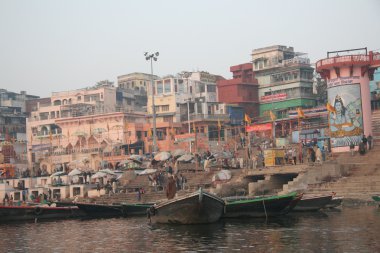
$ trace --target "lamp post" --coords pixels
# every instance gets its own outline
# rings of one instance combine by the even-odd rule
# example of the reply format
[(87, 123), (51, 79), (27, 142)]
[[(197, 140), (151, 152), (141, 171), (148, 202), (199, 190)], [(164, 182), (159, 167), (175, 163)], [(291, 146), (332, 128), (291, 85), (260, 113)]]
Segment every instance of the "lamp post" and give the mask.
[[(190, 116), (190, 108), (189, 104), (191, 100), (191, 98), (188, 98), (187, 101), (187, 115), (188, 123), (188, 127), (189, 139), (190, 137), (191, 131)], [(191, 154), (191, 139), (189, 142), (189, 151)]]
[(157, 61), (157, 57), (159, 56), (159, 52), (156, 52), (152, 54), (145, 52), (144, 55), (146, 60), (151, 62), (151, 85), (152, 89), (151, 93), (152, 103), (153, 124), (153, 143), (152, 152), (156, 152), (157, 150), (157, 142), (156, 137), (157, 139), (156, 122), (156, 114), (154, 98), (154, 89), (153, 70), (153, 60), (156, 61)]
[[(276, 145), (275, 130), (275, 120), (276, 119), (272, 120), (272, 124), (273, 134), (272, 132), (273, 140), (273, 147), (277, 146)], [(269, 89), (271, 96), (271, 108), (272, 114), (274, 114), (273, 109), (274, 111), (273, 100), (273, 92), (271, 88)]]

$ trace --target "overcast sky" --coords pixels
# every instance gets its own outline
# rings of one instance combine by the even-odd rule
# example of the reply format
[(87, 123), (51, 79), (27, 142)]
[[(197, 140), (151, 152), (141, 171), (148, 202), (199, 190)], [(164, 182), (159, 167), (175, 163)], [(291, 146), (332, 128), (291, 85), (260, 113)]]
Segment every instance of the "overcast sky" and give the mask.
[(107, 79), (115, 82), (118, 76), (134, 72), (143, 72), (150, 73), (150, 65), (143, 56), (144, 51), (160, 52), (159, 60), (154, 63), (154, 73), (160, 76), (177, 73), (184, 70), (189, 71), (201, 70), (231, 78), (229, 66), (251, 61), (251, 49), (275, 45), (293, 46), (298, 51), (307, 53), (313, 63), (326, 56), (327, 51), (366, 47), (372, 50), (380, 50), (380, 0), (359, 0), (277, 1), (201, 0), (135, 1), (119, 0), (63, 0), (59, 1), (43, 0), (8, 0), (0, 0), (0, 87), (15, 92), (25, 91), (29, 94), (45, 97), (50, 96), (51, 92), (78, 89), (94, 85), (98, 81)]

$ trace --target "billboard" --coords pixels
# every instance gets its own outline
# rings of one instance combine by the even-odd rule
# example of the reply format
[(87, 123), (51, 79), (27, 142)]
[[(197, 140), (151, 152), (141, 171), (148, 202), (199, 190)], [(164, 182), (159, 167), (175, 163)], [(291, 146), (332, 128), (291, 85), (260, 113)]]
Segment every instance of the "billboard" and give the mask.
[[(332, 147), (342, 147), (349, 146), (352, 142), (358, 145), (361, 140), (363, 132), (363, 117), (360, 83), (354, 83), (346, 78), (343, 81), (339, 78), (328, 81), (328, 103), (333, 106), (333, 110), (329, 112), (329, 127)], [(356, 81), (356, 76), (351, 78)]]

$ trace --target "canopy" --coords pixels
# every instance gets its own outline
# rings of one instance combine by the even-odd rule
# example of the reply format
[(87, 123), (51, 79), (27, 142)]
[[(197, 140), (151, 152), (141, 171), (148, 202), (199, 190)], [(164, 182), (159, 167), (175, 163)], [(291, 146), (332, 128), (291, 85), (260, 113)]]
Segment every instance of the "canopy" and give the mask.
[(186, 151), (182, 149), (177, 149), (173, 151), (172, 154), (173, 157), (178, 157), (186, 154)]
[(139, 175), (143, 175), (155, 173), (157, 170), (155, 169), (146, 169), (141, 172), (136, 173)]
[(74, 176), (82, 174), (83, 172), (77, 168), (73, 169), (68, 175), (70, 176)]
[(101, 178), (107, 176), (107, 174), (103, 172), (98, 171), (98, 172), (94, 174), (91, 178), (94, 179)]
[(222, 170), (220, 171), (213, 176), (212, 181), (220, 181), (227, 180), (231, 179), (231, 171), (227, 170)]
[(54, 177), (63, 175), (66, 173), (62, 171), (60, 171), (58, 172), (53, 173), (50, 177)]
[(184, 154), (186, 155), (183, 155), (176, 160), (179, 161), (188, 162), (194, 159), (193, 155), (189, 154)]
[(232, 153), (231, 152), (227, 152), (223, 151), (224, 152), (220, 152), (213, 154), (214, 157), (218, 159), (227, 159), (225, 158), (229, 159), (233, 157)]
[(159, 161), (164, 161), (168, 160), (171, 156), (171, 154), (169, 152), (163, 151), (161, 152), (160, 152), (154, 156), (154, 160)]
[(109, 169), (103, 169), (98, 171), (100, 172), (111, 175), (115, 175), (117, 174), (113, 171)]

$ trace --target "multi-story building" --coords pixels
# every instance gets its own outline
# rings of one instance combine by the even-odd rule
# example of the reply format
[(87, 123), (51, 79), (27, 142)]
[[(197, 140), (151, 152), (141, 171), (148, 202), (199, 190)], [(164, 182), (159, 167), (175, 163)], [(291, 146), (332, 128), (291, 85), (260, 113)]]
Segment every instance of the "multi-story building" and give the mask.
[(12, 145), (12, 157), (8, 157), (6, 160), (7, 162), (12, 161), (12, 163), (19, 164), (19, 166), (26, 166), (27, 157), (26, 154), (26, 118), (27, 116), (26, 103), (28, 100), (37, 98), (39, 96), (27, 95), (25, 91), (21, 91), (20, 93), (10, 92), (4, 89), (0, 89), (0, 153), (6, 149), (2, 149), (3, 145)]
[(271, 111), (277, 120), (275, 132), (275, 136), (288, 136), (297, 125), (297, 121), (289, 118), (289, 111), (299, 108), (313, 108), (316, 104), (315, 96), (313, 93), (313, 85), (314, 69), (311, 67), (309, 58), (301, 57), (305, 54), (295, 52), (293, 48), (284, 46), (277, 45), (252, 50), (252, 54), (253, 70), (258, 81), (259, 87), (260, 115), (264, 121), (271, 120)]
[(128, 105), (135, 111), (146, 111), (147, 99), (147, 92), (148, 88), (151, 84), (152, 76), (154, 81), (160, 78), (155, 75), (148, 74), (135, 72), (136, 73), (125, 74), (127, 75), (118, 76), (118, 93), (121, 93), (123, 98), (122, 105)]
[(293, 47), (279, 46), (273, 46), (262, 48), (252, 50), (253, 70), (258, 81), (259, 85), (260, 115), (262, 116), (271, 110), (276, 114), (277, 118), (286, 118), (288, 110), (295, 109), (298, 107), (309, 108), (315, 106), (315, 99), (313, 93), (313, 77), (314, 69), (311, 67), (309, 58), (301, 57), (303, 55), (294, 51)]
[(35, 104), (32, 100), (29, 106), (31, 110), (27, 123), (28, 149), (28, 156), (29, 166), (36, 164), (41, 168), (51, 172), (57, 167), (65, 167), (74, 161), (87, 160), (89, 169), (98, 169), (102, 161), (109, 161), (114, 167), (119, 160), (115, 160), (113, 156), (123, 154), (121, 147), (132, 147), (136, 153), (144, 148), (142, 140), (144, 133), (145, 114), (139, 113), (129, 113), (124, 110), (120, 111), (120, 100), (117, 96), (117, 89), (111, 84), (99, 84), (93, 87), (78, 90), (61, 92), (54, 92), (49, 99), (39, 99)]
[(218, 93), (219, 101), (225, 103), (230, 104), (234, 104), (244, 109), (244, 113), (248, 115), (252, 118), (256, 118), (259, 114), (258, 84), (257, 80), (255, 79), (252, 67), (252, 63), (247, 63), (229, 67), (233, 74), (233, 78), (229, 80), (222, 80), (218, 81)]
[[(156, 124), (158, 144), (160, 150), (169, 150), (178, 146), (173, 146), (173, 136), (183, 134), (194, 133), (194, 128), (198, 135), (199, 132), (199, 138), (204, 137), (207, 141), (213, 141), (218, 140), (218, 132), (217, 127), (218, 121), (227, 121), (228, 117), (226, 114), (225, 105), (218, 102), (217, 98), (216, 81), (221, 77), (210, 74), (206, 72), (184, 72), (176, 76), (167, 76), (155, 81), (154, 86), (154, 100), (156, 115)], [(148, 114), (152, 117), (152, 101), (151, 96), (148, 96)]]

